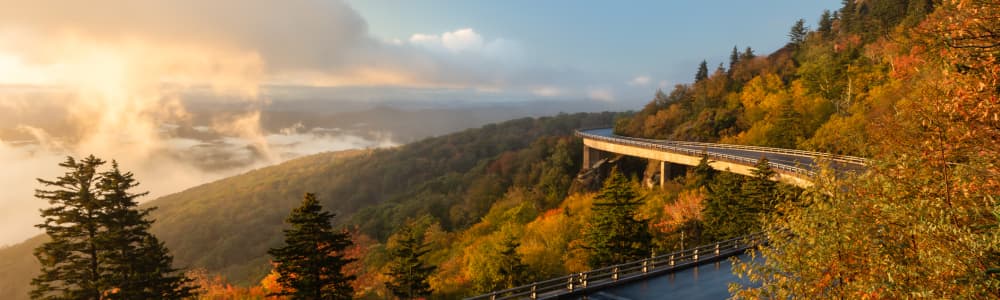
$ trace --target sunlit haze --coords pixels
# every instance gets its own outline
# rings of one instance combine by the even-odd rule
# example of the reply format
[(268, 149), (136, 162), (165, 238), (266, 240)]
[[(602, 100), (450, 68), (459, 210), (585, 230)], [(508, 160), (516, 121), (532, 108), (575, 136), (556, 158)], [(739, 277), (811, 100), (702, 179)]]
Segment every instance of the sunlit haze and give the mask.
[[(690, 81), (698, 62), (705, 58), (713, 65), (723, 62), (734, 42), (767, 53), (783, 46), (788, 26), (797, 19), (815, 20), (821, 10), (834, 8), (840, 1), (781, 1), (767, 6), (775, 9), (745, 14), (742, 1), (711, 1), (680, 5), (673, 1), (629, 2), (497, 1), (488, 3), (467, 1), (189, 1), (101, 1), (1, 0), (0, 19), (0, 187), (0, 245), (13, 244), (38, 233), (38, 209), (47, 204), (33, 196), (37, 178), (53, 178), (64, 172), (56, 165), (67, 156), (93, 155), (115, 160), (138, 177), (150, 194), (144, 201), (238, 173), (318, 152), (394, 146), (414, 139), (358, 120), (349, 124), (309, 121), (377, 107), (462, 109), (510, 105), (559, 104), (550, 111), (633, 110), (649, 100), (655, 90)], [(612, 8), (576, 10), (590, 5)], [(622, 18), (645, 19), (641, 22), (624, 22)], [(532, 115), (516, 111), (502, 116)], [(736, 29), (749, 32), (733, 36)]]

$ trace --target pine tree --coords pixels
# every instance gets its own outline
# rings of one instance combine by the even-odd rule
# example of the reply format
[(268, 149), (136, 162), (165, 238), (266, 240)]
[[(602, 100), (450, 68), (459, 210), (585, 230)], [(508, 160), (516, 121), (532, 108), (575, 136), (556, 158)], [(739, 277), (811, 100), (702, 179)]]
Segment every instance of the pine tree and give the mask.
[(431, 295), (431, 290), (426, 278), (437, 268), (425, 264), (422, 257), (430, 251), (426, 249), (422, 235), (415, 231), (412, 223), (404, 226), (394, 235), (395, 245), (389, 249), (392, 260), (388, 275), (392, 281), (385, 283), (395, 296), (406, 299), (411, 299)]
[(99, 179), (97, 168), (106, 162), (91, 155), (79, 161), (71, 157), (58, 165), (69, 170), (54, 181), (38, 179), (40, 183), (53, 190), (36, 190), (36, 197), (47, 200), (51, 207), (40, 210), (45, 222), (36, 226), (44, 230), (51, 240), (35, 249), (34, 254), (41, 264), (41, 274), (30, 282), (34, 287), (30, 295), (36, 299), (99, 299), (104, 293), (109, 292), (102, 284), (103, 279), (108, 272), (101, 263), (99, 239), (104, 233), (101, 223), (104, 211), (96, 186)]
[(164, 245), (147, 231), (153, 222), (146, 219), (151, 209), (139, 209), (136, 199), (148, 193), (131, 193), (138, 183), (130, 172), (123, 173), (114, 161), (110, 171), (98, 173), (98, 167), (106, 162), (93, 156), (89, 156), (78, 162), (71, 157), (59, 165), (70, 170), (55, 181), (38, 179), (43, 185), (56, 188), (52, 190), (36, 190), (36, 197), (48, 200), (52, 207), (41, 211), (46, 222), (37, 226), (44, 229), (52, 240), (34, 250), (42, 266), (42, 274), (31, 281), (35, 288), (31, 293), (32, 298), (53, 299), (179, 299), (192, 296), (193, 287), (186, 285), (190, 280), (178, 274), (178, 270), (172, 267), (172, 259)]
[(648, 220), (639, 219), (636, 215), (638, 207), (642, 204), (637, 192), (625, 176), (620, 173), (616, 166), (611, 172), (603, 187), (596, 196), (593, 206), (593, 214), (590, 221), (590, 227), (586, 230), (584, 239), (587, 249), (590, 250), (589, 261), (590, 266), (595, 268), (613, 264), (622, 263), (647, 257), (651, 252), (652, 237), (648, 229)]
[(822, 14), (818, 23), (818, 30), (824, 37), (828, 37), (832, 34), (833, 16), (829, 10), (824, 10)]
[(105, 295), (105, 299), (182, 299), (193, 295), (193, 288), (186, 285), (191, 280), (181, 275), (172, 265), (173, 260), (165, 246), (147, 231), (154, 222), (146, 218), (153, 208), (139, 209), (136, 199), (149, 193), (147, 192), (133, 193), (129, 191), (139, 185), (131, 172), (122, 173), (117, 163), (113, 161), (111, 170), (102, 173), (98, 186), (107, 212), (102, 216), (102, 224), (108, 229), (99, 240), (103, 246), (102, 263), (110, 273), (104, 278), (105, 284), (113, 291)]
[(808, 27), (805, 26), (805, 21), (802, 19), (798, 19), (795, 23), (790, 30), (788, 35), (789, 39), (789, 44), (795, 47), (800, 47), (805, 40), (808, 33)]
[(710, 240), (721, 240), (739, 236), (746, 233), (751, 225), (755, 214), (748, 213), (742, 202), (743, 196), (741, 187), (744, 183), (742, 176), (729, 172), (721, 172), (709, 186), (709, 193), (702, 211), (702, 216), (706, 234)]
[(739, 63), (740, 55), (738, 51), (737, 46), (734, 45), (734, 46), (730, 55), (730, 59), (728, 72), (731, 74), (733, 71), (736, 65)]
[(504, 289), (515, 287), (523, 283), (528, 274), (526, 274), (528, 266), (523, 263), (520, 255), (515, 250), (521, 245), (515, 236), (510, 235), (505, 237), (501, 245), (499, 274), (503, 280), (501, 288)]
[(711, 182), (713, 182), (715, 177), (718, 172), (710, 165), (710, 161), (707, 156), (703, 156), (698, 165), (691, 169), (691, 178), (688, 184), (690, 188), (708, 187)]
[[(752, 176), (749, 180), (745, 181), (742, 187), (743, 203), (743, 207), (746, 212), (754, 214), (757, 218), (763, 213), (771, 211), (780, 197), (777, 182), (772, 180), (777, 173), (770, 167), (769, 160), (765, 157), (761, 157), (751, 172)], [(758, 222), (754, 222), (754, 230), (757, 226)]]
[(751, 47), (747, 46), (741, 55), (740, 60), (743, 61), (748, 61), (754, 59), (756, 56), (753, 51)]
[(708, 76), (707, 61), (703, 60), (699, 65), (698, 70), (695, 76), (695, 82), (699, 82), (703, 80), (708, 78)]
[(275, 269), (280, 275), (278, 282), (283, 287), (282, 291), (274, 295), (289, 296), (294, 299), (351, 299), (353, 292), (350, 282), (356, 277), (344, 275), (342, 270), (345, 265), (353, 261), (344, 257), (344, 250), (352, 244), (347, 232), (337, 232), (330, 223), (335, 214), (325, 212), (313, 194), (307, 192), (300, 207), (294, 209), (285, 221), (291, 225), (290, 229), (285, 230), (285, 246), (278, 248), (272, 248), (268, 252), (273, 258)]

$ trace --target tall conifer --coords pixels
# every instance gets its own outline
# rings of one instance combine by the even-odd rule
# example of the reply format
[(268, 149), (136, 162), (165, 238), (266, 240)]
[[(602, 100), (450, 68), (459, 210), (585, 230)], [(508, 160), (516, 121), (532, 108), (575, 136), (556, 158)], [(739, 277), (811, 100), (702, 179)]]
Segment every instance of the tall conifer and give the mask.
[(71, 157), (59, 165), (67, 170), (65, 174), (53, 181), (38, 179), (38, 181), (52, 190), (36, 190), (36, 197), (47, 200), (51, 206), (40, 211), (45, 222), (36, 226), (44, 230), (51, 240), (35, 249), (34, 254), (41, 264), (41, 274), (34, 278), (31, 283), (34, 288), (30, 294), (33, 299), (99, 299), (103, 293), (108, 292), (102, 284), (102, 279), (108, 272), (101, 263), (99, 254), (102, 250), (98, 239), (106, 231), (101, 225), (101, 220), (104, 210), (97, 193), (98, 174), (96, 169), (106, 162), (93, 156), (89, 156), (79, 161)]
[(172, 266), (173, 260), (166, 247), (154, 236), (148, 232), (153, 221), (148, 219), (148, 215), (154, 208), (139, 209), (137, 198), (148, 194), (148, 192), (134, 193), (130, 191), (139, 185), (131, 172), (122, 172), (117, 163), (113, 161), (111, 170), (102, 173), (98, 185), (106, 212), (101, 218), (106, 230), (100, 241), (104, 248), (102, 261), (110, 273), (105, 276), (105, 284), (113, 290), (103, 298), (110, 299), (182, 299), (193, 295), (193, 288), (187, 285), (191, 280), (178, 273), (180, 271)]
[(407, 224), (400, 228), (394, 236), (395, 244), (389, 250), (392, 260), (388, 275), (392, 281), (385, 283), (395, 296), (406, 299), (411, 299), (431, 295), (431, 290), (426, 278), (437, 268), (427, 265), (423, 260), (423, 256), (429, 252), (426, 248), (422, 235), (415, 231), (412, 224)]
[(275, 295), (289, 296), (293, 299), (351, 299), (353, 292), (350, 282), (356, 277), (343, 275), (342, 268), (353, 260), (344, 257), (344, 251), (351, 243), (348, 233), (335, 231), (330, 221), (335, 215), (324, 210), (313, 194), (307, 192), (300, 207), (294, 209), (286, 220), (292, 227), (285, 230), (285, 246), (278, 248), (273, 248), (268, 251), (276, 265), (275, 269), (280, 275), (278, 282), (284, 289)]
[(130, 192), (138, 183), (130, 172), (123, 173), (114, 162), (110, 171), (99, 173), (97, 169), (106, 162), (92, 155), (78, 161), (70, 157), (59, 165), (70, 170), (54, 181), (38, 179), (43, 184), (53, 190), (36, 190), (36, 197), (47, 200), (53, 206), (42, 211), (45, 222), (37, 226), (44, 229), (51, 240), (34, 250), (42, 266), (42, 274), (32, 280), (33, 290), (30, 297), (41, 299), (179, 299), (192, 296), (192, 287), (186, 285), (190, 280), (177, 274), (178, 270), (172, 267), (172, 259), (164, 245), (147, 231), (153, 222), (146, 218), (151, 209), (139, 209), (136, 199), (147, 194)]
[(627, 178), (619, 172), (617, 168), (613, 168), (603, 187), (596, 196), (593, 206), (593, 214), (590, 221), (590, 226), (586, 231), (584, 239), (588, 249), (590, 250), (589, 261), (590, 266), (595, 268), (613, 264), (622, 263), (646, 257), (651, 253), (652, 237), (648, 229), (648, 220), (640, 219), (637, 215), (637, 209), (643, 203), (637, 192)]

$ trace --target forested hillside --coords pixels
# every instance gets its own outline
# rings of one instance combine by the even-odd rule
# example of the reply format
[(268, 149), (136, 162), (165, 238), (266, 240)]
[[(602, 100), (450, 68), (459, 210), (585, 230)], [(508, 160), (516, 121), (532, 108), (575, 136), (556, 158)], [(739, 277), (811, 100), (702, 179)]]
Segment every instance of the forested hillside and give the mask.
[[(198, 187), (148, 203), (160, 207), (152, 216), (158, 220), (152, 231), (168, 244), (181, 266), (202, 268), (243, 286), (227, 287), (223, 279), (212, 281), (208, 294), (260, 298), (275, 282), (266, 250), (281, 242), (282, 220), (306, 192), (312, 192), (350, 233), (353, 244), (345, 256), (358, 260), (347, 267), (356, 297), (378, 299), (399, 295), (398, 285), (418, 286), (419, 295), (437, 299), (458, 298), (599, 267), (611, 263), (762, 230), (767, 232), (771, 243), (760, 251), (767, 260), (737, 264), (736, 272), (754, 284), (730, 287), (738, 296), (749, 298), (997, 298), (1000, 294), (999, 180), (1000, 142), (1000, 21), (1000, 5), (990, 0), (871, 0), (845, 2), (841, 9), (822, 13), (817, 24), (789, 23), (788, 45), (770, 54), (756, 54), (749, 46), (721, 50), (732, 55), (711, 72), (708, 61), (692, 69), (694, 81), (654, 95), (653, 100), (635, 115), (581, 114), (515, 120), (421, 141), (395, 148), (314, 155)], [(750, 177), (714, 171), (708, 163), (662, 175), (639, 159), (613, 158), (595, 175), (610, 178), (598, 188), (572, 188), (580, 166), (581, 146), (572, 129), (613, 124), (618, 135), (759, 145), (865, 156), (873, 159), (868, 173), (857, 176), (818, 175), (812, 188), (802, 190), (770, 181), (774, 173), (763, 160)], [(33, 270), (27, 255), (40, 239), (0, 250), (0, 283), (26, 283)], [(25, 297), (16, 284), (3, 287), (0, 298)], [(642, 185), (656, 176), (671, 176), (661, 188)], [(422, 276), (401, 276), (404, 268), (420, 269)]]
[[(205, 269), (210, 273), (220, 273), (234, 283), (254, 284), (270, 271), (266, 250), (282, 241), (283, 219), (307, 191), (315, 193), (325, 207), (338, 214), (334, 222), (359, 228), (363, 234), (382, 240), (405, 220), (427, 215), (434, 216), (447, 230), (459, 230), (477, 221), (512, 186), (533, 187), (547, 195), (547, 201), (558, 203), (564, 196), (574, 175), (579, 168), (580, 143), (571, 136), (573, 130), (581, 127), (606, 126), (613, 122), (614, 113), (583, 113), (540, 118), (524, 118), (420, 141), (392, 149), (362, 150), (317, 154), (206, 184), (146, 203), (159, 208), (151, 214), (157, 221), (151, 230), (171, 249), (179, 266)], [(0, 299), (27, 298), (27, 282), (39, 269), (30, 251), (43, 240), (34, 239), (0, 250), (0, 281), (6, 285), (0, 291)], [(139, 178), (140, 181), (169, 179)]]

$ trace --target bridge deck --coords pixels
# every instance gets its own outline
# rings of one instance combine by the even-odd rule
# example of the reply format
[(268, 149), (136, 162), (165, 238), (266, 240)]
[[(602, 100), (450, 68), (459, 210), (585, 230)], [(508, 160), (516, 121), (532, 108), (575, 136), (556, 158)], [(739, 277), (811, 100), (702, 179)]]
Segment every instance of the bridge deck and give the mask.
[(772, 168), (779, 172), (779, 180), (802, 186), (808, 186), (813, 175), (825, 164), (840, 175), (849, 172), (862, 172), (866, 169), (867, 159), (798, 150), (739, 145), (646, 139), (626, 137), (613, 134), (611, 127), (577, 131), (577, 135), (584, 139), (585, 145), (603, 151), (666, 161), (686, 165), (696, 165), (702, 156), (708, 156), (712, 163), (713, 168), (720, 170), (728, 169), (732, 172), (747, 175), (760, 158), (767, 158)]

